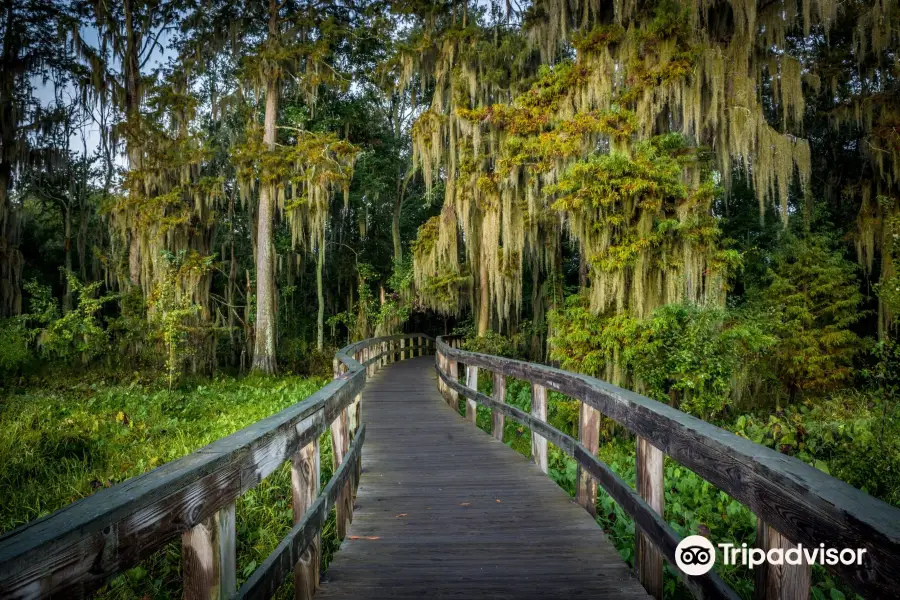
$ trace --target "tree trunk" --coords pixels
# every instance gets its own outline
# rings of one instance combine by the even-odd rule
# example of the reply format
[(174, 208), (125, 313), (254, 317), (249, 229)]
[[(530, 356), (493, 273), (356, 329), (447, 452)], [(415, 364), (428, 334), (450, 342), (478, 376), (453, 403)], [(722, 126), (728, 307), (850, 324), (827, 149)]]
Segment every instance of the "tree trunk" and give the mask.
[[(127, 124), (134, 130), (140, 117), (139, 111), (140, 103), (140, 72), (139, 57), (141, 42), (141, 35), (136, 29), (134, 23), (134, 11), (133, 0), (124, 0), (123, 5), (125, 25), (126, 43), (125, 53), (122, 61), (123, 73), (125, 81), (124, 92), (124, 110)], [(129, 279), (132, 285), (136, 286), (140, 285), (141, 265), (142, 261), (139, 238), (133, 230), (129, 240)], [(126, 151), (130, 169), (138, 169), (142, 168), (141, 153), (135, 140), (126, 138)]]
[(318, 305), (317, 324), (317, 349), (322, 352), (324, 345), (324, 304), (323, 283), (324, 253), (324, 239), (320, 240), (317, 256), (317, 263), (316, 276)]
[[(253, 370), (273, 374), (276, 370), (275, 337), (276, 318), (275, 309), (274, 253), (273, 240), (274, 214), (274, 186), (265, 182), (260, 188), (257, 234), (257, 265), (255, 342), (253, 362)], [(275, 150), (275, 129), (278, 106), (278, 87), (276, 79), (270, 79), (266, 86), (266, 103), (264, 123), (264, 144), (268, 150)]]
[(478, 309), (478, 323), (477, 332), (478, 336), (482, 336), (486, 334), (490, 327), (490, 308), (488, 280), (487, 262), (482, 259), (480, 267), (480, 293)]
[(68, 314), (72, 309), (72, 292), (69, 277), (73, 273), (72, 266), (72, 251), (71, 247), (72, 243), (72, 229), (71, 204), (66, 204), (64, 211), (64, 259), (65, 273), (63, 274), (64, 280), (64, 293), (62, 301), (63, 314)]
[(400, 234), (400, 220), (403, 198), (399, 193), (395, 199), (393, 210), (392, 225), (392, 230), (394, 261), (396, 265), (402, 262), (402, 248)]

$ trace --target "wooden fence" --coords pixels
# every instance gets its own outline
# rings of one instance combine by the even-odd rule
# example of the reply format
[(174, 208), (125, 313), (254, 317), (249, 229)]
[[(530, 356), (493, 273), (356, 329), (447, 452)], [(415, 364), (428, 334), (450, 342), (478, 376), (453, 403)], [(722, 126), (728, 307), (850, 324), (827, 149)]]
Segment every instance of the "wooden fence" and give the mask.
[[(504, 417), (510, 417), (532, 429), (532, 459), (547, 473), (547, 441), (575, 459), (578, 467), (576, 499), (589, 512), (595, 515), (598, 483), (636, 523), (635, 570), (642, 584), (655, 598), (663, 597), (663, 558), (675, 567), (675, 550), (681, 538), (664, 519), (664, 458), (666, 454), (745, 505), (758, 516), (757, 545), (765, 551), (777, 548), (784, 550), (795, 546), (864, 549), (863, 567), (839, 565), (827, 567), (865, 598), (896, 599), (900, 593), (900, 510), (883, 502), (792, 457), (754, 443), (659, 402), (590, 377), (546, 366), (461, 350), (458, 338), (436, 338), (436, 364), (441, 392), (450, 405), (457, 408), (460, 394), (466, 398), (466, 418), (475, 423), (477, 402), (492, 409), (492, 434), (502, 441)], [(636, 490), (597, 458), (601, 415), (607, 416), (636, 435)], [(756, 597), (772, 600), (809, 598), (811, 566), (763, 566), (756, 567)], [(580, 401), (578, 440), (547, 424), (547, 390), (553, 390)], [(698, 577), (682, 577), (697, 598), (738, 598), (713, 570)], [(532, 384), (532, 409), (530, 414), (504, 403), (507, 376), (526, 381)], [(479, 369), (493, 373), (493, 393), (490, 397), (477, 391)], [(459, 364), (466, 365), (465, 384), (459, 382)]]
[[(388, 362), (422, 354), (434, 341), (430, 336), (416, 334), (369, 339), (344, 347), (335, 356), (335, 379), (309, 398), (182, 458), (76, 502), (48, 516), (28, 523), (0, 537), (0, 599), (84, 598), (110, 578), (131, 568), (179, 535), (182, 541), (182, 573), (185, 599), (269, 598), (292, 572), (296, 599), (311, 598), (318, 584), (321, 528), (335, 505), (338, 535), (342, 540), (352, 516), (352, 498), (358, 483), (365, 429), (360, 420), (360, 395), (367, 377)], [(235, 501), (287, 461), (291, 462), (294, 528), (240, 588), (236, 589), (235, 540)], [(335, 473), (320, 493), (319, 439), (328, 427), (331, 431)]]

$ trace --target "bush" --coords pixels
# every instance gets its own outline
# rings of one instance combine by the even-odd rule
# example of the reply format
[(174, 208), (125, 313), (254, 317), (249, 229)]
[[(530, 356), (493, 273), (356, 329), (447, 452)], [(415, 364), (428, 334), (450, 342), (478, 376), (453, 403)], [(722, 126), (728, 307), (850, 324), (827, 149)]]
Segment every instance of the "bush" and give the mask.
[(551, 313), (551, 358), (560, 362), (563, 368), (607, 379), (616, 384), (633, 388), (658, 400), (668, 402), (687, 412), (708, 418), (724, 412), (742, 374), (755, 368), (764, 354), (776, 341), (750, 314), (713, 307), (676, 304), (660, 307), (647, 319), (637, 319), (624, 314), (607, 317), (593, 315), (588, 308), (588, 300), (581, 295), (568, 298), (564, 311)]
[(33, 354), (30, 349), (29, 342), (31, 336), (23, 318), (8, 318), (0, 321), (0, 373), (7, 377), (14, 375), (19, 372), (29, 364), (33, 358)]
[(769, 283), (763, 294), (763, 304), (770, 313), (773, 332), (778, 338), (773, 358), (778, 376), (792, 397), (812, 392), (818, 394), (840, 388), (850, 381), (853, 374), (853, 360), (864, 344), (851, 327), (867, 313), (858, 309), (863, 300), (857, 277), (858, 267), (846, 259), (834, 248), (830, 239), (821, 235), (810, 235), (804, 238), (791, 237), (775, 255), (768, 275)]

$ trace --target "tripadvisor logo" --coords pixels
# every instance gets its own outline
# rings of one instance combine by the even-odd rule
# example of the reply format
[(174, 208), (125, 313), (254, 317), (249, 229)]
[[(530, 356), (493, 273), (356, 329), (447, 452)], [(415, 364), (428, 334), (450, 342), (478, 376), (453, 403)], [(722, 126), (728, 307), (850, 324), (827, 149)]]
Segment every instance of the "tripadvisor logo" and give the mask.
[(683, 572), (688, 575), (695, 576), (702, 575), (711, 570), (715, 562), (715, 549), (711, 541), (702, 536), (696, 535), (691, 535), (681, 540), (676, 549), (675, 556), (677, 566)]
[[(721, 543), (716, 545), (721, 550), (723, 564), (728, 565), (740, 564), (752, 568), (767, 563), (773, 565), (796, 565), (807, 564), (861, 566), (866, 549), (844, 549), (826, 548), (823, 543), (818, 547), (808, 548), (801, 544), (790, 548), (773, 548), (767, 551), (759, 548), (748, 548), (746, 542), (739, 547), (732, 543)], [(716, 551), (711, 541), (703, 536), (693, 535), (683, 538), (676, 548), (675, 557), (678, 568), (687, 575), (696, 576), (705, 574), (713, 568), (716, 557)]]

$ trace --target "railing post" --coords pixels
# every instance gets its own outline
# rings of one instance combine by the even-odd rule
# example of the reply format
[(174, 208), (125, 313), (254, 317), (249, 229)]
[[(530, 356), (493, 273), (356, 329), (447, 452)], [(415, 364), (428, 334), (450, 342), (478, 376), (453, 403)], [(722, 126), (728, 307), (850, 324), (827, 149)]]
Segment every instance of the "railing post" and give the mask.
[(223, 600), (229, 598), (236, 591), (235, 509), (235, 505), (231, 503), (189, 530), (182, 535), (182, 562), (183, 596), (185, 600)]
[[(492, 397), (496, 402), (505, 403), (506, 387), (506, 380), (504, 375), (500, 372), (493, 372), (493, 392)], [(503, 440), (505, 415), (500, 411), (495, 408), (492, 412), (492, 436), (502, 442)]]
[[(532, 416), (543, 422), (547, 421), (548, 408), (546, 388), (542, 385), (534, 383), (532, 385)], [(541, 469), (544, 473), (548, 473), (547, 439), (532, 431), (532, 456), (534, 461)]]
[[(297, 523), (301, 521), (318, 496), (320, 484), (320, 457), (318, 440), (313, 440), (294, 455), (291, 466), (293, 523)], [(303, 551), (294, 570), (294, 600), (311, 600), (319, 584), (320, 536), (319, 536)]]
[[(445, 358), (443, 354), (439, 352), (436, 352), (435, 359), (437, 367), (440, 373), (446, 374), (447, 368)], [(438, 377), (438, 388), (444, 400), (449, 404), (449, 397), (447, 391), (447, 387), (442, 378)]]
[(417, 336), (416, 338), (418, 346), (418, 352), (417, 356), (421, 357), (425, 355), (425, 345), (426, 339), (422, 336)]
[(406, 349), (406, 339), (405, 337), (400, 340), (401, 352), (401, 360), (406, 360), (407, 356)]
[[(453, 381), (458, 381), (458, 364), (456, 360), (448, 357), (448, 376)], [(448, 387), (448, 402), (453, 409), (458, 412), (459, 410), (458, 392), (454, 389)]]
[[(478, 366), (467, 365), (467, 375), (466, 386), (477, 392), (478, 390)], [(477, 403), (473, 400), (467, 398), (466, 405), (466, 419), (472, 423), (475, 424), (477, 420)]]
[[(636, 490), (657, 514), (664, 515), (664, 453), (646, 440), (638, 435), (636, 449)], [(663, 556), (636, 524), (635, 529), (635, 570), (639, 580), (648, 593), (659, 600), (663, 599)]]
[[(344, 408), (330, 425), (332, 447), (333, 469), (337, 470), (349, 448), (349, 428), (348, 423), (349, 417), (347, 408)], [(335, 505), (338, 539), (343, 540), (346, 534), (347, 526), (352, 516), (352, 499), (349, 492), (349, 484), (339, 492)], [(368, 357), (368, 348), (363, 348), (359, 353), (358, 362), (364, 365)]]
[[(811, 566), (804, 561), (799, 565), (789, 565), (785, 560), (783, 565), (772, 565), (765, 561), (756, 568), (754, 594), (755, 600), (792, 600), (798, 598), (808, 598), (810, 593)], [(761, 518), (757, 518), (757, 529), (756, 546), (768, 553), (769, 550), (779, 548), (784, 552), (797, 546), (776, 530), (764, 522)]]
[[(335, 472), (341, 464), (349, 448), (348, 415), (348, 409), (344, 408), (330, 425), (332, 444), (333, 469)], [(338, 495), (335, 506), (336, 514), (337, 533), (340, 541), (345, 538), (348, 526), (352, 518), (352, 501), (349, 482), (344, 485)]]
[(388, 347), (389, 341), (382, 341), (380, 345), (382, 356), (380, 360), (380, 363), (382, 367), (386, 366), (388, 363)]
[[(596, 456), (599, 446), (600, 412), (583, 401), (580, 403), (579, 422), (579, 440), (592, 455)], [(587, 510), (592, 516), (596, 516), (597, 484), (591, 476), (583, 470), (579, 464), (577, 470), (577, 483), (576, 498), (579, 504)]]

